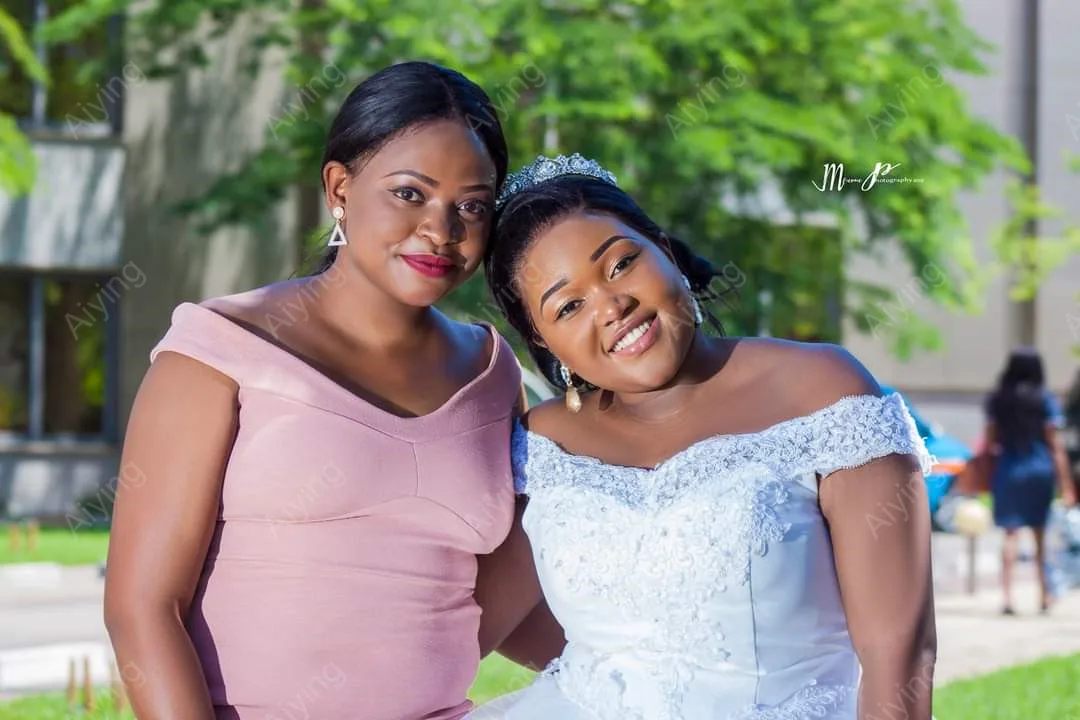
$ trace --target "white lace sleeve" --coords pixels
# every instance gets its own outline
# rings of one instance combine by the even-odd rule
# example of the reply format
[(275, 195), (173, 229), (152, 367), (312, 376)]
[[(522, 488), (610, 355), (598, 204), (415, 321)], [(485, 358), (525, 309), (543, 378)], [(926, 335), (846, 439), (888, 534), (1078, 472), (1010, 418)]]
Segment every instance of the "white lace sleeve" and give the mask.
[(861, 466), (875, 459), (892, 454), (908, 454), (916, 457), (924, 474), (929, 474), (933, 461), (900, 394), (894, 393), (881, 397), (866, 395), (845, 398), (828, 408), (819, 417), (820, 422), (815, 440), (818, 448), (817, 472), (822, 476), (841, 470)]

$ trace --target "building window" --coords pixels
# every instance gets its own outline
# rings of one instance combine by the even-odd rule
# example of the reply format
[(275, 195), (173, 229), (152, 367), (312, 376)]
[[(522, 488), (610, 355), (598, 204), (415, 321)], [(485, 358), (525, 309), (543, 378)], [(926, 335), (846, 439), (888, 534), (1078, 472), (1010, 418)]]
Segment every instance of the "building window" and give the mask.
[(0, 276), (0, 363), (0, 432), (26, 434), (29, 430), (29, 347), (30, 284), (27, 278), (9, 278)]
[[(50, 82), (48, 87), (29, 78), (8, 58), (0, 54), (0, 110), (17, 118), (24, 131), (53, 131), (68, 135), (95, 137), (119, 134), (125, 86), (137, 76), (140, 82), (142, 74), (122, 65), (120, 38), (122, 16), (115, 16), (106, 23), (87, 32), (74, 41), (47, 47), (40, 43), (34, 45), (37, 58), (48, 71)], [(5, 9), (30, 39), (36, 26), (78, 4), (79, 0), (5, 0)]]
[(109, 290), (109, 277), (81, 274), (0, 272), (0, 432), (8, 442), (49, 440), (115, 442), (116, 436), (118, 322), (116, 301), (119, 297)]

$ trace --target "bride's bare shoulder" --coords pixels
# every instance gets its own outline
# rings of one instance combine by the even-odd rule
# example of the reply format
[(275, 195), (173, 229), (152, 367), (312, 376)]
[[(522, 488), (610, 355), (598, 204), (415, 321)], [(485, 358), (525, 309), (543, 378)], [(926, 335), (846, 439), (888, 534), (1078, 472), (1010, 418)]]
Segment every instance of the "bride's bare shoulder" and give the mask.
[(789, 413), (793, 416), (811, 413), (830, 405), (845, 397), (855, 395), (881, 395), (881, 388), (873, 375), (849, 350), (834, 344), (801, 342), (769, 338), (745, 338), (740, 340), (732, 354), (732, 361), (747, 374), (749, 383), (760, 388), (771, 397), (783, 399)]
[(529, 431), (550, 437), (568, 424), (574, 422), (574, 416), (565, 405), (565, 395), (558, 395), (530, 408), (522, 417), (522, 423)]

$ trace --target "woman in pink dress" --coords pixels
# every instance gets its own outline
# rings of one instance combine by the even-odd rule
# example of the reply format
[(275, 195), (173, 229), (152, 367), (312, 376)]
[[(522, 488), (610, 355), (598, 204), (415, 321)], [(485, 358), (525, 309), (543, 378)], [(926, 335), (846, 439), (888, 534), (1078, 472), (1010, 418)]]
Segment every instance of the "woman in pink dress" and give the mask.
[(325, 202), (336, 221), (328, 257), (320, 273), (175, 309), (169, 330), (154, 350), (131, 414), (122, 463), (139, 468), (146, 483), (119, 487), (108, 562), (105, 620), (121, 667), (139, 718), (298, 720), (403, 720), (460, 718), (471, 708), (466, 697), (483, 651), (478, 640), (477, 555), (489, 554), (506, 538), (515, 513), (508, 452), (511, 420), (520, 391), (520, 370), (509, 346), (491, 327), (455, 323), (433, 307), (477, 269), (489, 237), (494, 200), (507, 170), (507, 149), (493, 106), (483, 91), (459, 73), (427, 63), (405, 63), (377, 72), (349, 95), (330, 129), (322, 167)]

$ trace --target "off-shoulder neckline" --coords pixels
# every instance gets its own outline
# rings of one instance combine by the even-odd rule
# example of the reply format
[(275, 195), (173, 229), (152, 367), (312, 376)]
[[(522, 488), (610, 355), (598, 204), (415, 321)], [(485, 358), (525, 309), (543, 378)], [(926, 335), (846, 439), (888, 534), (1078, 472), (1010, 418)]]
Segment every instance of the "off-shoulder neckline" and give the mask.
[(403, 416), (382, 408), (354, 392), (322, 371), (302, 355), (271, 341), (248, 329), (232, 316), (201, 304), (187, 302), (181, 304), (178, 309), (190, 309), (202, 316), (212, 316), (224, 327), (230, 327), (236, 336), (270, 348), (280, 357), (314, 377), (316, 381), (331, 388), (335, 393), (342, 394), (348, 399), (357, 403), (368, 411), (393, 423), (404, 424), (418, 424), (436, 420), (455, 406), (463, 396), (470, 392), (494, 372), (502, 352), (502, 344), (496, 329), (488, 323), (475, 323), (487, 331), (492, 339), (493, 345), (487, 365), (481, 372), (462, 386), (442, 404), (431, 412), (414, 416)]
[(828, 415), (844, 411), (865, 403), (876, 403), (878, 409), (897, 402), (905, 412), (909, 412), (900, 392), (892, 392), (883, 395), (859, 394), (845, 396), (815, 411), (782, 420), (761, 429), (739, 433), (714, 434), (693, 442), (652, 467), (645, 467), (610, 463), (594, 456), (569, 452), (553, 439), (526, 428), (519, 418), (515, 419), (514, 433), (523, 433), (527, 442), (548, 449), (556, 454), (590, 466), (649, 475), (663, 471), (697, 449), (715, 444), (726, 444), (782, 433), (798, 426), (812, 425)]

